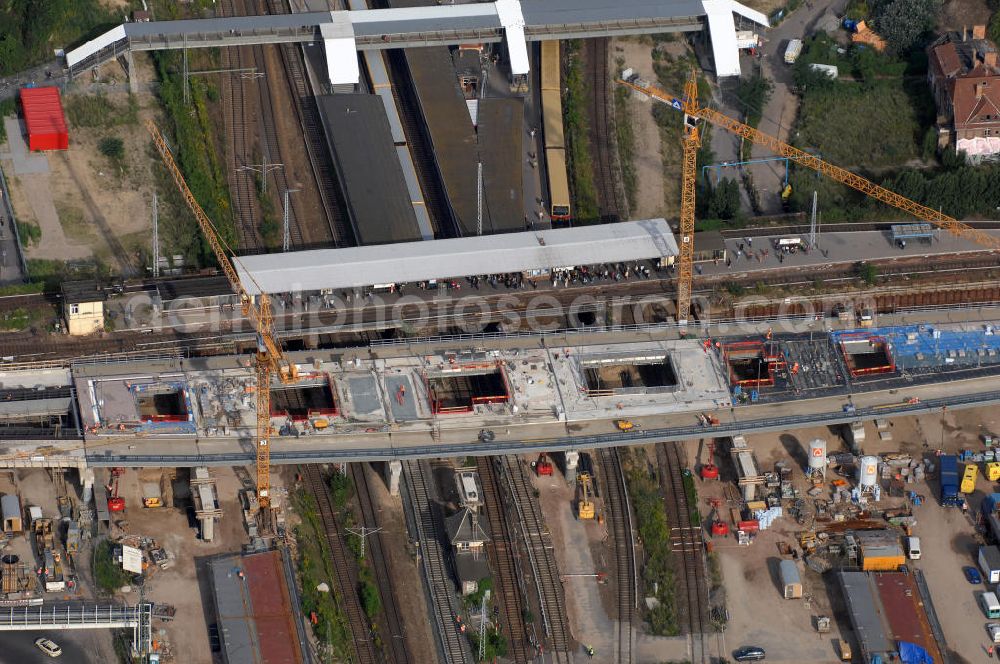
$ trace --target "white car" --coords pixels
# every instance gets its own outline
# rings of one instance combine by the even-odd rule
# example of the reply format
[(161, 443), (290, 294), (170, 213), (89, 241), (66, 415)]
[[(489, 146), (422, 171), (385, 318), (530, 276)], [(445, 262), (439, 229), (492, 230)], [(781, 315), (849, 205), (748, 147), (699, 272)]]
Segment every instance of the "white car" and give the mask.
[(39, 638), (34, 641), (34, 645), (45, 654), (52, 658), (60, 657), (62, 654), (62, 650), (60, 646), (51, 640), (46, 638)]
[(986, 624), (986, 628), (990, 636), (991, 641), (994, 643), (1000, 643), (1000, 623), (991, 622)]

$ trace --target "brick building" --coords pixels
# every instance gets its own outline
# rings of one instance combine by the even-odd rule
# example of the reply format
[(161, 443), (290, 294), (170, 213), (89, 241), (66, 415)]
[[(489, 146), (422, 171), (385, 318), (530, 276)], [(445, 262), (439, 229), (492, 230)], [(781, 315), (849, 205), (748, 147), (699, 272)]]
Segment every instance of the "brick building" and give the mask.
[(928, 47), (928, 78), (936, 103), (939, 146), (954, 145), (957, 150), (965, 151), (971, 162), (987, 158), (1000, 158), (1000, 69), (996, 45), (986, 39), (986, 26), (978, 25), (970, 29), (944, 35)]

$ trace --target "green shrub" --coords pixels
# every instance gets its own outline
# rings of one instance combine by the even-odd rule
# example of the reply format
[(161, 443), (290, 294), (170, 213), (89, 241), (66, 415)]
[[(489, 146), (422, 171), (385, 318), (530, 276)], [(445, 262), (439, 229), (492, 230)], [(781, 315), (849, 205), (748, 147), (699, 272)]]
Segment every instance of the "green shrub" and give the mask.
[(120, 160), (124, 155), (124, 143), (122, 139), (117, 137), (105, 137), (99, 142), (98, 149), (105, 156), (114, 160)]
[(41, 228), (35, 223), (17, 220), (17, 228), (22, 246), (27, 247), (36, 245), (40, 242), (41, 236)]
[(367, 578), (359, 581), (359, 593), (362, 605), (365, 612), (369, 619), (374, 621), (380, 613), (382, 608), (380, 596), (377, 585)]
[(642, 578), (646, 594), (655, 597), (659, 604), (648, 611), (646, 617), (652, 634), (662, 636), (675, 636), (680, 633), (674, 595), (675, 576), (673, 571), (669, 528), (665, 514), (663, 501), (656, 478), (650, 474), (643, 452), (629, 450), (622, 453), (622, 460), (626, 475), (627, 487), (636, 517), (637, 528), (647, 556), (646, 564), (642, 568)]
[(596, 188), (593, 177), (593, 165), (588, 130), (590, 121), (588, 112), (590, 95), (584, 75), (581, 57), (581, 40), (564, 40), (563, 44), (566, 56), (566, 64), (562, 102), (564, 130), (567, 150), (567, 166), (574, 208), (573, 217), (578, 222), (596, 221), (599, 216)]
[(8, 0), (0, 4), (0, 76), (7, 76), (49, 59), (53, 45), (72, 46), (105, 30), (120, 22), (99, 0)]
[(106, 539), (99, 542), (94, 552), (92, 564), (95, 582), (100, 590), (111, 594), (131, 582), (132, 577), (131, 573), (125, 571), (114, 558), (114, 546), (112, 542)]

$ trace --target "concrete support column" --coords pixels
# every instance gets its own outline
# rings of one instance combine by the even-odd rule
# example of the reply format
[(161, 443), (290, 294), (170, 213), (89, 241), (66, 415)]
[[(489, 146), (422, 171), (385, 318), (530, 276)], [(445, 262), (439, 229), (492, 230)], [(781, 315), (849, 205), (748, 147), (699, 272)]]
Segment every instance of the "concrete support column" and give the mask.
[(135, 75), (135, 66), (133, 54), (131, 50), (126, 50), (125, 56), (127, 67), (127, 75), (129, 87), (129, 91), (132, 95), (138, 93), (138, 82)]
[(401, 461), (397, 460), (391, 460), (386, 465), (386, 480), (390, 494), (391, 496), (399, 496), (399, 489), (400, 479), (402, 472), (402, 468)]
[(79, 468), (79, 476), (81, 487), (81, 500), (83, 504), (87, 504), (91, 501), (93, 493), (93, 487), (95, 480), (95, 475), (93, 469), (89, 467), (82, 468)]
[(575, 451), (567, 451), (564, 453), (565, 459), (565, 478), (568, 483), (574, 483), (576, 479), (576, 473), (579, 461), (579, 452)]

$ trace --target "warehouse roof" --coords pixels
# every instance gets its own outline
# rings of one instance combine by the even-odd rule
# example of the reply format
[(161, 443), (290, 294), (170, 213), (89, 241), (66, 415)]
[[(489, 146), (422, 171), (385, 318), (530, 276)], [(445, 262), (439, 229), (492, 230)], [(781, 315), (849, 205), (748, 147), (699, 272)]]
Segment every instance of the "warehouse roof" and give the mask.
[(884, 614), (877, 592), (868, 574), (861, 572), (839, 572), (839, 578), (854, 631), (866, 661), (869, 656), (888, 652), (894, 649), (886, 634), (885, 627), (880, 616)]
[(524, 101), (519, 98), (483, 98), (478, 103), (478, 136), (483, 162), (483, 185), (485, 206), (489, 211), (492, 232), (506, 232), (525, 229), (523, 191), (522, 138), (524, 134)]
[(391, 131), (382, 100), (375, 94), (338, 94), (317, 97), (317, 101), (329, 145), (337, 165), (336, 169), (359, 244), (365, 245), (416, 241), (422, 239), (393, 142)]
[(487, 274), (542, 271), (562, 267), (660, 258), (676, 256), (678, 251), (675, 239), (666, 221), (661, 218), (604, 225), (384, 245), (269, 254), (239, 257), (236, 263), (241, 280), (252, 295), (261, 289), (269, 293), (365, 287), (377, 284), (404, 283)]
[[(20, 95), (22, 109), (29, 136), (37, 134), (67, 136), (67, 127), (62, 107), (59, 88), (48, 86), (47, 87), (21, 88)], [(64, 150), (68, 145), (60, 145)]]
[(303, 662), (301, 638), (295, 625), (281, 555), (277, 550), (245, 556), (227, 556), (213, 560), (210, 565), (220, 634), (227, 662), (264, 662), (286, 664), (297, 664)]

